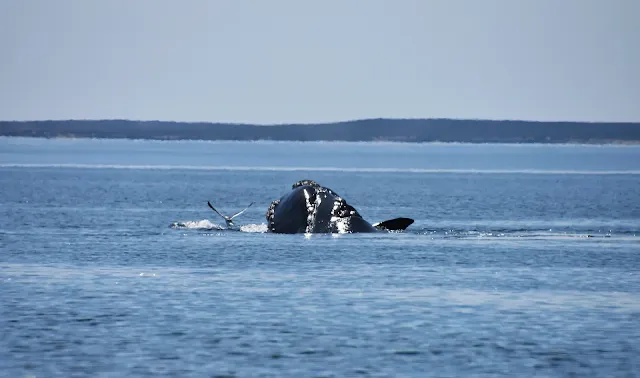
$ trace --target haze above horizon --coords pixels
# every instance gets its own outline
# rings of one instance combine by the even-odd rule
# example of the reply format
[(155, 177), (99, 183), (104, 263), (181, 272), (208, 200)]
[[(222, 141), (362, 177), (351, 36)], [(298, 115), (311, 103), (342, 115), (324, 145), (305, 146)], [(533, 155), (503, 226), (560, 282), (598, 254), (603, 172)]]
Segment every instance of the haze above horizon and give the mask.
[(422, 118), (501, 119), (545, 121), (640, 122), (640, 34), (640, 2), (632, 0), (589, 0), (458, 1), (327, 1), (320, 3), (289, 1), (253, 2), (141, 0), (133, 1), (30, 0), (0, 3), (0, 120), (83, 119), (119, 119), (270, 124), (293, 123), (317, 123), (376, 118)]

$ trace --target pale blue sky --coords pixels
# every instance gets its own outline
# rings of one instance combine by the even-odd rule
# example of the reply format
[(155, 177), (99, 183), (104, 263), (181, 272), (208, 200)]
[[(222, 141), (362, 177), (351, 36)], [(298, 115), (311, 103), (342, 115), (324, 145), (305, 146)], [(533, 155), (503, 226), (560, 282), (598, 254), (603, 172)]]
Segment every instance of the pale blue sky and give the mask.
[(284, 1), (130, 0), (2, 0), (0, 4), (0, 120), (51, 119), (102, 119), (121, 118), (145, 120), (212, 121), (265, 123), (333, 121), (377, 117), (409, 118), (438, 117), (543, 120), (640, 121), (640, 0), (441, 0)]

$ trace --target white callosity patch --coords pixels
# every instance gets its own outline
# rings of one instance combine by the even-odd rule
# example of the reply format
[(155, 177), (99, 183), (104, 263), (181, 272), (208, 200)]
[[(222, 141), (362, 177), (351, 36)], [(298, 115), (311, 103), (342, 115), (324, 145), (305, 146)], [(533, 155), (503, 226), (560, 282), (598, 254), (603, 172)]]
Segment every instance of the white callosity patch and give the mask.
[(310, 232), (313, 230), (315, 223), (316, 211), (317, 205), (318, 207), (321, 201), (316, 192), (311, 192), (309, 189), (303, 190), (305, 198), (305, 204), (307, 211), (307, 223), (306, 232)]
[(331, 221), (336, 227), (338, 233), (351, 233), (350, 226), (350, 218), (349, 218), (332, 217)]
[[(346, 233), (350, 233), (350, 217), (357, 214), (355, 210), (344, 201), (344, 199), (338, 196), (336, 196), (330, 199), (332, 200), (331, 216), (326, 226), (329, 232)], [(317, 188), (314, 195), (310, 195), (305, 191), (306, 204), (308, 212), (307, 225), (307, 233), (314, 229), (322, 229), (322, 225), (316, 224), (319, 221), (327, 222), (326, 219), (318, 218), (318, 210), (324, 202), (329, 200), (329, 195), (336, 195), (329, 189), (321, 187)]]
[(350, 227), (349, 216), (354, 215), (355, 212), (350, 210), (346, 208), (346, 203), (341, 197), (337, 197), (334, 202), (334, 205), (332, 211), (331, 223), (335, 226), (336, 231), (339, 233), (350, 233)]

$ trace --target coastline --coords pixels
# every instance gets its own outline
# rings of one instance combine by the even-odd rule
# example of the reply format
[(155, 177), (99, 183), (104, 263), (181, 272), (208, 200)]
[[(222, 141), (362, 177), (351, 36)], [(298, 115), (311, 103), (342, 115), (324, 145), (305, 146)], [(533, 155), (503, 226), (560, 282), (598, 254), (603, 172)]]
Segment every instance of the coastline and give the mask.
[(556, 142), (487, 142), (445, 141), (414, 141), (380, 140), (347, 141), (343, 140), (278, 140), (266, 139), (244, 140), (240, 139), (236, 140), (230, 139), (170, 139), (148, 138), (124, 138), (73, 136), (68, 136), (64, 135), (48, 137), (25, 135), (27, 136), (3, 135), (0, 134), (0, 140), (5, 139), (11, 141), (15, 141), (23, 139), (30, 140), (73, 141), (103, 141), (107, 142), (128, 141), (132, 142), (183, 143), (249, 143), (282, 144), (293, 143), (314, 144), (321, 143), (365, 145), (385, 145), (392, 144), (413, 146), (428, 145), (436, 146), (441, 145), (453, 146), (458, 145), (463, 146), (467, 145), (524, 146), (573, 146), (596, 147), (600, 146), (619, 147), (635, 147), (640, 146), (640, 141), (626, 141), (622, 140), (600, 141), (578, 141)]
[(224, 123), (205, 123), (121, 120), (55, 120), (33, 121), (0, 121), (0, 137), (30, 137), (54, 139), (116, 139), (174, 141), (179, 140), (228, 141), (345, 142), (445, 143), (490, 144), (574, 144), (597, 145), (640, 145), (640, 123), (570, 122), (434, 119), (366, 119), (360, 120), (328, 123), (267, 125)]

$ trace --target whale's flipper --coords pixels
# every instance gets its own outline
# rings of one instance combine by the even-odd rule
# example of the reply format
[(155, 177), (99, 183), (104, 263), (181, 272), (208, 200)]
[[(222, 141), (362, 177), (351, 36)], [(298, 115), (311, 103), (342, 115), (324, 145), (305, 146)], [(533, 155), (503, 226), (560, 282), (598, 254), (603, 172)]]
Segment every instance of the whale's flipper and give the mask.
[(373, 228), (374, 227), (380, 230), (396, 231), (400, 230), (404, 230), (414, 222), (414, 220), (409, 218), (396, 218), (394, 219), (388, 220), (381, 222), (373, 224)]

